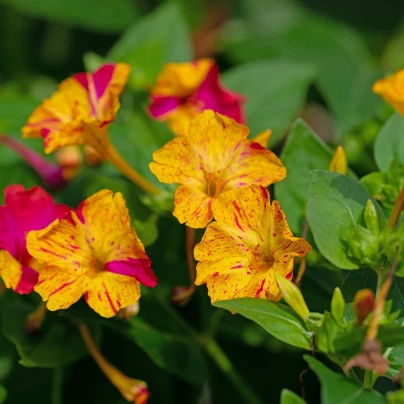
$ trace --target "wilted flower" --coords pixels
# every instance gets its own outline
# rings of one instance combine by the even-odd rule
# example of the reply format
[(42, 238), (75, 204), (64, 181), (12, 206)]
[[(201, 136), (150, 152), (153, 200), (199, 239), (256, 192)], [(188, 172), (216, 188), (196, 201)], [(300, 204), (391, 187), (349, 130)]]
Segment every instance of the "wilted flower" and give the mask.
[(379, 95), (386, 101), (394, 107), (400, 114), (404, 116), (404, 69), (398, 71), (394, 74), (390, 76), (376, 81), (372, 88), (373, 92)]
[(140, 283), (149, 287), (155, 287), (157, 280), (150, 267), (151, 263), (134, 229), (130, 227), (130, 218), (123, 197), (119, 192), (113, 195), (112, 191), (103, 190), (90, 197), (81, 204), (76, 211), (53, 223), (44, 230), (30, 232), (27, 237), (27, 248), (31, 255), (44, 263), (39, 275), (39, 281), (35, 289), (47, 303), (48, 309), (52, 311), (67, 308), (78, 300), (84, 293), (87, 304), (103, 317), (113, 317), (120, 309), (135, 303), (140, 297)]
[[(87, 144), (98, 148), (100, 143), (105, 143), (106, 126), (113, 121), (120, 106), (119, 97), (127, 81), (130, 69), (128, 65), (121, 63), (116, 64), (105, 64), (92, 74), (86, 73), (78, 73), (62, 82), (51, 98), (45, 100), (32, 114), (23, 130), (23, 137), (29, 138), (34, 137), (43, 138), (44, 142), (45, 152), (49, 153), (61, 147), (69, 145)], [(87, 127), (93, 127), (99, 130), (89, 131)]]
[(282, 296), (277, 282), (275, 278), (275, 272), (289, 280), (293, 277), (293, 269), (294, 257), (304, 257), (311, 249), (310, 244), (302, 238), (294, 237), (289, 228), (284, 214), (278, 202), (274, 201), (271, 206), (268, 190), (260, 186), (247, 186), (225, 194), (222, 198), (214, 201), (212, 205), (215, 222), (209, 224), (201, 242), (195, 248), (194, 252), (196, 260), (200, 261), (197, 266), (197, 275), (196, 284), (200, 285), (206, 282), (212, 302), (244, 297), (264, 298), (277, 302)]
[(200, 59), (193, 62), (185, 63), (170, 63), (165, 65), (164, 69), (157, 78), (157, 83), (151, 91), (151, 98), (149, 108), (149, 113), (153, 118), (167, 122), (171, 130), (178, 135), (186, 135), (190, 120), (203, 111), (209, 109), (229, 117), (240, 123), (245, 122), (242, 104), (244, 100), (242, 96), (223, 88), (219, 81), (219, 71), (218, 67), (213, 59)]
[(160, 181), (166, 183), (178, 183), (182, 185), (177, 188), (175, 195), (175, 208), (173, 213), (181, 223), (186, 222), (187, 226), (197, 228), (203, 228), (213, 219), (212, 202), (230, 190), (251, 184), (266, 186), (281, 180), (286, 176), (286, 169), (274, 153), (248, 138), (249, 130), (246, 126), (239, 124), (232, 119), (209, 110), (208, 109), (191, 121), (188, 135), (174, 138), (161, 149), (153, 153), (154, 162), (150, 164), (150, 168)]
[(38, 262), (33, 258), (27, 250), (26, 243), (26, 233), (32, 230), (39, 230), (46, 227), (55, 220), (61, 218), (71, 209), (66, 206), (59, 204), (55, 204), (51, 196), (41, 188), (36, 186), (26, 191), (22, 185), (10, 185), (4, 191), (5, 205), (0, 207), (0, 275), (7, 287), (14, 289), (17, 293), (24, 294), (32, 292), (38, 280), (38, 270), (40, 266)]

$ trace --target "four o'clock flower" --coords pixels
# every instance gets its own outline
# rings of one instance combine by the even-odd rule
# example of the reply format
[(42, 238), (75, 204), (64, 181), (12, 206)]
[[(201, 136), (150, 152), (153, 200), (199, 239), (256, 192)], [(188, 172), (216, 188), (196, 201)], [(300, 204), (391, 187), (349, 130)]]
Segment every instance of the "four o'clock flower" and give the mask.
[(193, 62), (185, 63), (167, 63), (158, 77), (155, 87), (151, 90), (150, 103), (148, 109), (151, 116), (157, 120), (166, 121), (173, 132), (178, 135), (186, 135), (190, 120), (203, 111), (209, 109), (227, 116), (240, 123), (245, 123), (244, 113), (242, 105), (244, 100), (242, 96), (223, 88), (219, 81), (219, 71), (218, 67), (213, 59), (200, 59)]
[(0, 206), (0, 275), (7, 287), (12, 288), (18, 293), (25, 294), (32, 292), (38, 279), (38, 275), (37, 270), (40, 269), (40, 264), (31, 256), (26, 247), (26, 233), (32, 230), (39, 230), (45, 228), (52, 222), (63, 217), (71, 209), (66, 206), (59, 204), (55, 204), (51, 196), (41, 188), (37, 186), (27, 190), (21, 185), (10, 185), (4, 191), (5, 206)]
[(107, 135), (105, 131), (88, 131), (86, 127), (104, 128), (114, 120), (117, 112), (120, 108), (119, 97), (127, 81), (130, 69), (126, 64), (119, 63), (117, 64), (105, 64), (92, 74), (82, 72), (76, 74), (62, 82), (57, 90), (50, 98), (45, 100), (32, 114), (22, 132), (24, 137), (29, 138), (34, 137), (43, 138), (45, 151), (49, 153), (61, 147), (69, 145), (86, 144), (98, 146), (107, 140), (102, 137)]
[(212, 205), (215, 222), (209, 224), (201, 242), (195, 248), (194, 252), (196, 260), (198, 260), (196, 284), (200, 285), (206, 282), (212, 302), (244, 297), (264, 298), (274, 301), (280, 300), (281, 293), (275, 277), (275, 273), (291, 280), (293, 273), (294, 256), (303, 257), (311, 250), (310, 244), (302, 238), (294, 237), (289, 228), (284, 214), (278, 202), (270, 203), (268, 190), (260, 186), (247, 186), (227, 193), (221, 198), (214, 201)]
[(151, 263), (135, 231), (131, 226), (130, 218), (122, 194), (107, 190), (103, 190), (90, 197), (81, 204), (75, 212), (73, 211), (64, 218), (56, 221), (43, 230), (30, 232), (27, 237), (27, 247), (30, 254), (43, 263), (35, 290), (40, 294), (50, 310), (66, 309), (78, 300), (84, 294), (88, 305), (103, 317), (113, 317), (120, 309), (135, 303), (140, 297), (140, 283), (149, 287), (155, 287), (157, 280), (150, 267)]
[(376, 81), (372, 88), (373, 92), (379, 95), (386, 101), (394, 107), (400, 114), (404, 116), (404, 69), (401, 69), (394, 74), (390, 76)]
[(160, 181), (166, 183), (177, 183), (181, 184), (177, 189), (175, 195), (175, 208), (173, 213), (181, 223), (186, 223), (188, 227), (203, 228), (213, 219), (212, 202), (225, 195), (228, 191), (251, 184), (266, 186), (281, 180), (286, 176), (286, 169), (274, 153), (248, 138), (249, 130), (246, 126), (239, 124), (232, 119), (207, 109), (191, 121), (187, 136), (179, 136), (170, 141), (161, 149), (153, 153), (154, 162), (150, 163), (150, 168)]
[(62, 82), (56, 92), (33, 112), (22, 132), (25, 138), (36, 137), (43, 138), (45, 152), (50, 153), (64, 146), (81, 145), (91, 146), (91, 151), (98, 161), (107, 160), (135, 183), (148, 192), (157, 194), (161, 191), (140, 175), (127, 163), (113, 146), (109, 140), (107, 129), (109, 124), (113, 121), (120, 107), (119, 97), (127, 81), (130, 70), (129, 65), (121, 63), (102, 65), (94, 74), (78, 73)]

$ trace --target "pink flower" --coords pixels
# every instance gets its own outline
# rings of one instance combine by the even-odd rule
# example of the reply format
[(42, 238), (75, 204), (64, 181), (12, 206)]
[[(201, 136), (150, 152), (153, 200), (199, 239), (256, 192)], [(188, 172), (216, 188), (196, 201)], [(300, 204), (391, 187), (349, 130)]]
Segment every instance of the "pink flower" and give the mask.
[(150, 115), (157, 120), (166, 121), (171, 130), (177, 135), (186, 135), (189, 123), (193, 118), (204, 110), (209, 109), (231, 118), (240, 123), (245, 123), (244, 111), (242, 105), (245, 99), (240, 95), (223, 88), (219, 80), (219, 71), (218, 67), (213, 59), (200, 59), (194, 62), (184, 63), (167, 63), (158, 77), (156, 85), (151, 91), (150, 104), (148, 108)]
[(26, 236), (29, 231), (42, 229), (46, 227), (55, 220), (63, 217), (71, 208), (60, 204), (55, 204), (52, 197), (44, 190), (37, 186), (27, 190), (21, 185), (16, 184), (7, 187), (4, 191), (5, 206), (0, 206), (0, 277), (3, 278), (6, 287), (14, 289), (17, 293), (26, 294), (32, 292), (38, 280), (38, 261), (34, 260), (28, 252), (26, 246)]

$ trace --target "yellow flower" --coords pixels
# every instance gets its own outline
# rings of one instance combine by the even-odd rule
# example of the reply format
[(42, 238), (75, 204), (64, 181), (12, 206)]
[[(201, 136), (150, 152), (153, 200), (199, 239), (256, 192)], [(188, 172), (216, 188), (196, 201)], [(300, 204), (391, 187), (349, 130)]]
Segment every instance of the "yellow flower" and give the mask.
[(346, 157), (345, 152), (342, 146), (338, 146), (332, 159), (329, 165), (329, 170), (335, 172), (345, 175), (347, 171), (348, 165)]
[(56, 221), (43, 230), (29, 232), (27, 238), (27, 249), (32, 256), (43, 263), (35, 289), (47, 303), (47, 308), (52, 311), (67, 308), (80, 299), (83, 293), (89, 306), (103, 317), (113, 317), (120, 309), (136, 303), (140, 297), (139, 282), (146, 286), (152, 287), (156, 285), (157, 281), (150, 267), (151, 263), (144, 250), (143, 245), (130, 225), (130, 217), (121, 193), (113, 195), (112, 191), (102, 190), (84, 201), (75, 212), (73, 211), (64, 218)]
[(286, 169), (274, 153), (252, 140), (247, 139), (249, 129), (230, 118), (207, 110), (192, 120), (189, 129), (188, 135), (174, 138), (161, 149), (153, 153), (154, 162), (150, 164), (151, 171), (156, 175), (160, 182), (182, 184), (177, 189), (175, 195), (175, 208), (173, 213), (181, 223), (186, 223), (188, 227), (203, 228), (213, 219), (213, 213), (211, 207), (213, 201), (230, 190), (251, 184), (266, 186), (281, 180), (286, 176)]
[(374, 93), (379, 95), (386, 101), (394, 107), (400, 114), (404, 116), (404, 69), (398, 71), (393, 75), (376, 81), (373, 86), (372, 89)]
[(239, 123), (245, 123), (243, 106), (244, 98), (240, 95), (223, 88), (219, 80), (219, 71), (218, 67), (213, 59), (206, 58), (186, 63), (167, 63), (158, 77), (155, 87), (151, 90), (150, 103), (148, 109), (150, 116), (157, 120), (166, 121), (171, 130), (177, 135), (186, 135), (190, 121), (201, 112), (208, 109), (214, 110), (235, 120)]
[[(23, 137), (28, 138), (43, 138), (46, 153), (49, 153), (61, 147), (69, 145), (87, 144), (98, 146), (100, 142), (105, 143), (104, 139), (94, 139), (93, 134), (97, 133), (99, 137), (106, 136), (106, 128), (115, 118), (116, 114), (120, 107), (119, 97), (127, 81), (130, 69), (126, 64), (119, 63), (102, 65), (94, 74), (78, 73), (62, 82), (57, 90), (50, 98), (45, 100), (33, 113), (29, 119), (27, 125), (22, 129)], [(100, 130), (89, 133), (87, 126), (94, 127)]]
[(195, 247), (194, 254), (198, 262), (196, 284), (200, 285), (206, 282), (212, 302), (244, 297), (264, 298), (277, 302), (282, 296), (277, 282), (275, 278), (275, 272), (289, 280), (293, 277), (293, 269), (294, 257), (304, 257), (311, 249), (310, 244), (302, 238), (294, 237), (289, 228), (284, 214), (278, 202), (274, 201), (271, 206), (268, 192), (264, 187), (254, 185), (243, 187), (228, 193), (221, 198), (213, 202), (212, 206), (215, 222), (209, 224), (201, 242)]

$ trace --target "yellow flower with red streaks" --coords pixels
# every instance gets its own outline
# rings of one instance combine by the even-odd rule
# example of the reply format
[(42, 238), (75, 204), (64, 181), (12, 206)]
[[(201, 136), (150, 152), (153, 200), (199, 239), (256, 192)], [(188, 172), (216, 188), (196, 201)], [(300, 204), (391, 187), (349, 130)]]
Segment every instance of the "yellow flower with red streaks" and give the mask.
[(113, 195), (112, 191), (103, 190), (90, 197), (64, 218), (56, 221), (43, 230), (29, 232), (27, 238), (27, 249), (32, 256), (43, 263), (35, 289), (47, 303), (47, 308), (52, 311), (67, 308), (80, 299), (83, 293), (89, 306), (103, 317), (113, 317), (120, 309), (135, 303), (140, 297), (140, 283), (149, 287), (155, 287), (157, 280), (150, 267), (151, 263), (134, 229), (130, 225), (130, 218), (123, 196), (119, 193)]
[(291, 281), (293, 274), (294, 257), (304, 257), (311, 249), (310, 244), (302, 238), (294, 237), (290, 230), (284, 214), (278, 202), (270, 203), (268, 191), (264, 187), (252, 185), (244, 187), (230, 192), (212, 203), (213, 212), (216, 221), (209, 225), (200, 243), (196, 246), (194, 251), (195, 259), (198, 260), (196, 284), (200, 285), (206, 283), (212, 302), (244, 297), (264, 298), (274, 301), (280, 300), (281, 293), (275, 278), (275, 272)]
[(150, 103), (148, 109), (151, 116), (157, 120), (166, 121), (171, 130), (177, 135), (186, 135), (191, 119), (206, 109), (210, 109), (227, 116), (240, 123), (245, 123), (243, 106), (244, 98), (240, 95), (223, 88), (219, 80), (219, 71), (218, 67), (213, 59), (206, 58), (186, 63), (167, 63), (158, 77), (155, 87), (151, 90)]
[[(61, 83), (55, 93), (48, 99), (44, 100), (42, 104), (34, 110), (22, 132), (24, 138), (43, 138), (45, 151), (49, 153), (63, 146), (85, 144), (96, 146), (106, 141), (101, 137), (106, 134), (105, 128), (115, 119), (116, 114), (120, 107), (119, 97), (127, 81), (130, 70), (129, 66), (122, 63), (116, 64), (105, 64), (92, 74), (82, 72), (74, 75)], [(88, 131), (88, 126), (104, 130)], [(98, 133), (100, 138), (95, 138), (94, 133)]]
[(177, 189), (175, 195), (175, 208), (173, 213), (181, 223), (186, 223), (188, 227), (203, 228), (213, 219), (212, 202), (230, 190), (250, 184), (255, 184), (266, 186), (281, 180), (286, 176), (286, 169), (273, 152), (264, 148), (260, 144), (248, 139), (249, 129), (230, 118), (214, 112), (208, 109), (192, 120), (187, 136), (179, 136), (170, 141), (161, 149), (153, 153), (153, 161), (150, 165), (151, 171), (156, 175), (160, 182), (181, 184)]
[(376, 81), (372, 88), (373, 92), (379, 95), (386, 101), (394, 107), (400, 114), (404, 116), (404, 69), (401, 69), (394, 74), (390, 76)]

